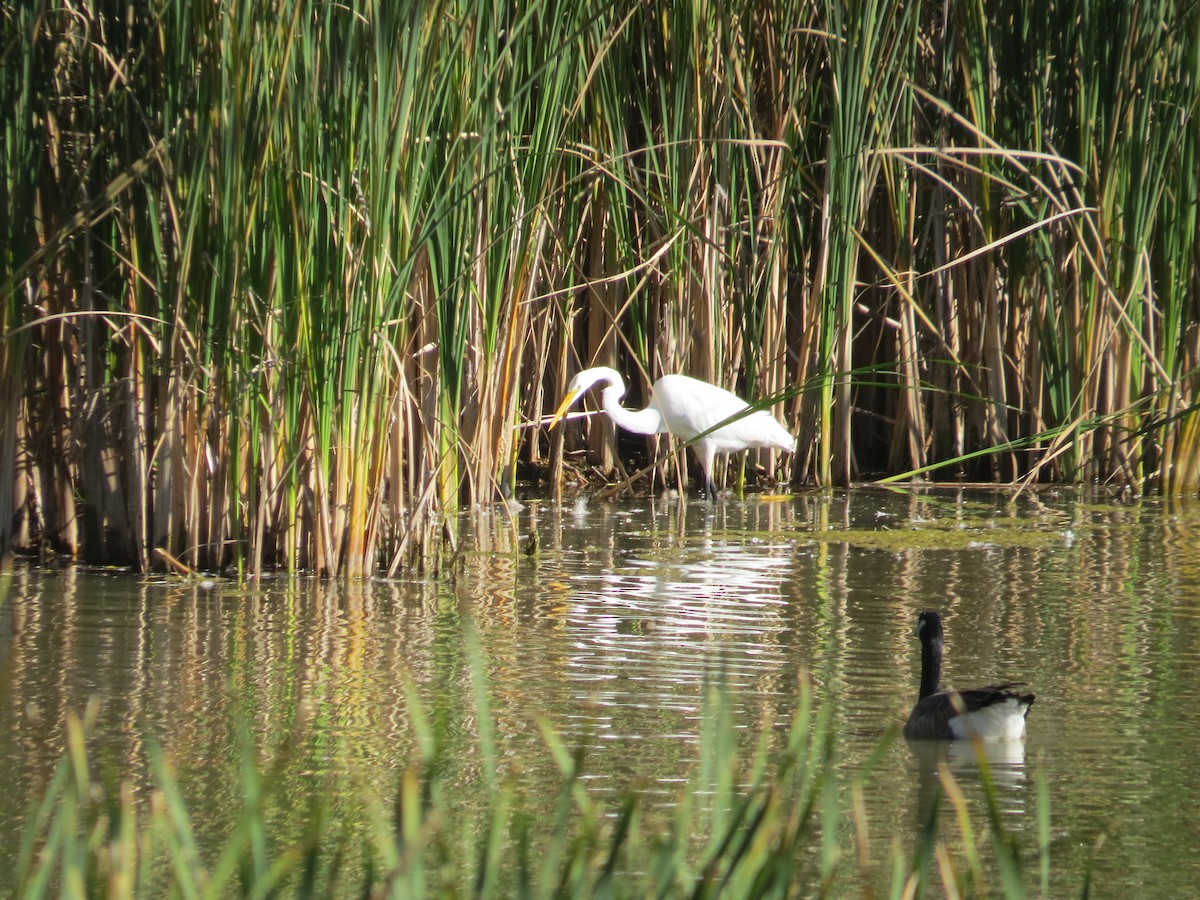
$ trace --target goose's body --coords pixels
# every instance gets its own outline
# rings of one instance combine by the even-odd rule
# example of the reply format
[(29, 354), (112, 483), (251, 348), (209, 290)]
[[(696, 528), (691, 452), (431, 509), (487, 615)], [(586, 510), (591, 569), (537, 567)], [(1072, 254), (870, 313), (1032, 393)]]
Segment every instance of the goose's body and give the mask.
[(627, 390), (621, 374), (610, 367), (595, 367), (581, 371), (572, 379), (566, 396), (550, 422), (551, 428), (575, 402), (595, 384), (603, 384), (602, 405), (605, 412), (616, 425), (638, 434), (668, 433), (686, 440), (697, 439), (692, 444), (704, 475), (706, 495), (715, 500), (716, 489), (712, 479), (713, 464), (716, 453), (729, 453), (754, 447), (793, 452), (796, 439), (767, 410), (758, 410), (704, 434), (724, 421), (747, 409), (749, 404), (729, 391), (712, 384), (680, 374), (664, 375), (653, 385), (649, 406), (639, 411), (624, 408), (619, 402)]
[(1026, 718), (1036, 695), (1013, 690), (1021, 686), (1018, 681), (961, 691), (941, 689), (939, 684), (944, 640), (941, 618), (937, 612), (921, 612), (918, 619), (917, 632), (922, 644), (922, 668), (919, 700), (913, 708), (904, 727), (903, 734), (909, 740), (934, 740), (979, 739), (991, 741), (1010, 741), (1025, 738)]

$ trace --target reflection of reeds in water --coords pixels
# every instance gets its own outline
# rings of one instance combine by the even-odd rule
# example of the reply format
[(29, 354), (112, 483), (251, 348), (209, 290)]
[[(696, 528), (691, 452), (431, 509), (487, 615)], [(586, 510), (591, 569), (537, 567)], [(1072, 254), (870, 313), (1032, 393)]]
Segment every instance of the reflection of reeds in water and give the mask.
[[(1124, 10), (1112, 21), (1077, 3), (1047, 16), (1032, 4), (932, 9), (875, 2), (651, 5), (628, 2), (510, 7), (480, 3), (319, 6), (300, 0), (270, 10), (235, 1), (176, 3), (130, 26), (123, 6), (17, 7), (6, 22), (13, 44), (0, 58), (0, 105), (5, 111), (0, 222), (0, 548), (36, 544), (149, 569), (160, 547), (190, 566), (285, 567), (355, 575), (431, 557), (447, 534), (435, 511), (494, 497), (504, 469), (547, 461), (536, 424), (578, 367), (611, 362), (632, 377), (632, 402), (658, 374), (680, 370), (767, 399), (801, 437), (789, 476), (829, 485), (874, 472), (947, 465), (976, 476), (1111, 479), (1188, 491), (1200, 484), (1195, 388), (1200, 64), (1191, 48), (1199, 10), (1188, 3)], [(552, 436), (550, 473), (561, 474), (563, 438)], [(610, 451), (605, 422), (594, 424), (593, 450)]]

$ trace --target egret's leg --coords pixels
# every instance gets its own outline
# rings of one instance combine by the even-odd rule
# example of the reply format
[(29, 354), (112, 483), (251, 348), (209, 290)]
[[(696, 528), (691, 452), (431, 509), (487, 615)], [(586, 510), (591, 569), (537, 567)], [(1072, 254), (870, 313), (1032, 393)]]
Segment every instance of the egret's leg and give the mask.
[(705, 494), (707, 499), (711, 502), (716, 502), (718, 498), (718, 491), (715, 483), (710, 476), (706, 472), (705, 481)]
[(715, 453), (715, 449), (706, 442), (702, 442), (697, 448), (697, 453), (700, 463), (704, 479), (704, 491), (707, 498), (714, 503), (718, 498), (717, 488), (712, 476)]

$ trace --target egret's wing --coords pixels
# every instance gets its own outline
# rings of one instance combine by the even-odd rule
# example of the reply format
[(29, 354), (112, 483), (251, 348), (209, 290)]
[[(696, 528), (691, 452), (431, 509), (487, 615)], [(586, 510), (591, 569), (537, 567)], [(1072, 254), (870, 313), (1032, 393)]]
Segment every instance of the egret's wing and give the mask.
[[(661, 378), (654, 386), (653, 403), (662, 415), (667, 431), (684, 439), (691, 439), (717, 425), (724, 420), (746, 408), (747, 404), (735, 395), (715, 385), (683, 375), (669, 375)], [(744, 420), (720, 430), (722, 438), (729, 428), (738, 428)], [(718, 437), (715, 432), (709, 439)]]

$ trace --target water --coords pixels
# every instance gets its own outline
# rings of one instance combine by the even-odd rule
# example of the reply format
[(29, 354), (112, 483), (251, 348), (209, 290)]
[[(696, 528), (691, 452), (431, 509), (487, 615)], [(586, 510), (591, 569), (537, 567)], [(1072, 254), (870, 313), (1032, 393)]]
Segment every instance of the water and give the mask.
[[(44, 790), (62, 750), (64, 716), (96, 704), (91, 746), (103, 772), (147, 786), (151, 745), (160, 745), (175, 765), (199, 832), (218, 846), (238, 805), (238, 745), (244, 730), (262, 755), (286, 743), (298, 749), (281, 773), (291, 805), (277, 815), (298, 815), (315, 786), (340, 793), (348, 810), (370, 791), (387, 798), (415, 750), (409, 685), (464, 759), (464, 797), (479, 755), (466, 625), (479, 635), (501, 765), (532, 787), (558, 783), (536, 720), (546, 719), (573, 746), (587, 746), (588, 790), (608, 800), (635, 784), (653, 809), (669, 810), (694, 767), (705, 683), (721, 680), (748, 741), (763, 722), (786, 726), (796, 706), (800, 681), (810, 679), (818, 706), (831, 707), (841, 768), (848, 780), (905, 715), (915, 696), (919, 653), (911, 629), (920, 608), (942, 609), (947, 631), (946, 681), (964, 686), (1016, 678), (1037, 692), (1025, 746), (991, 748), (1004, 821), (1031, 862), (1037, 843), (1037, 777), (1044, 780), (1050, 801), (1052, 893), (1078, 892), (1088, 868), (1104, 896), (1185, 895), (1200, 881), (1200, 858), (1177, 851), (1200, 838), (1195, 812), (1200, 796), (1190, 765), (1200, 726), (1200, 504), (1163, 500), (1112, 502), (1063, 490), (1025, 494), (1012, 504), (1004, 491), (863, 489), (847, 494), (707, 503), (644, 498), (616, 503), (531, 503), (511, 521), (501, 509), (478, 511), (462, 520), (463, 554), (443, 579), (360, 582), (276, 578), (245, 586), (222, 580), (211, 586), (106, 573), (19, 569), (0, 617), (0, 798), (0, 891), (10, 877), (28, 804)], [(939, 760), (951, 765), (984, 829), (978, 762), (964, 746), (919, 750), (896, 739), (866, 784), (863, 802), (877, 881), (888, 882), (884, 861), (893, 839), (909, 847), (942, 789), (934, 773)], [(536, 531), (538, 552), (525, 553)]]

